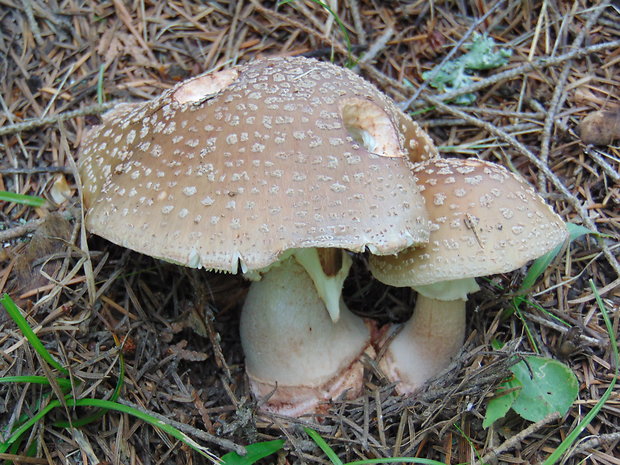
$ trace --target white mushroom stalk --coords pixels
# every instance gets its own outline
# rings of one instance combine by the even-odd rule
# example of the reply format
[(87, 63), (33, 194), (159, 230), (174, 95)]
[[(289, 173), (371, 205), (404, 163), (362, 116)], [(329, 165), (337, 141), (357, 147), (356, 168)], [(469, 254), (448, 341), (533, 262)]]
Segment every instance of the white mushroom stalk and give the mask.
[(414, 174), (418, 179), (433, 224), (429, 244), (418, 248), (410, 248), (396, 255), (382, 257), (370, 256), (370, 265), (373, 275), (386, 284), (403, 287), (410, 286), (419, 293), (413, 317), (391, 343), (380, 365), (392, 380), (401, 382), (396, 386), (399, 392), (410, 393), (446, 368), (462, 344), (466, 326), (465, 315), (467, 295), (478, 290), (474, 277), (506, 272), (516, 269), (554, 248), (566, 238), (568, 232), (563, 222), (528, 185), (499, 165), (475, 159), (434, 159), (415, 165)]
[(333, 322), (337, 322), (339, 318), (340, 302), (343, 284), (349, 272), (352, 262), (351, 257), (340, 249), (330, 248), (302, 248), (298, 249), (291, 249), (282, 254), (277, 261), (265, 268), (258, 270), (253, 270), (244, 274), (247, 279), (258, 281), (273, 268), (279, 265), (291, 256), (301, 265), (312, 280), (315, 290), (323, 301), (328, 312)]
[(362, 385), (363, 367), (359, 360), (364, 351), (372, 353), (370, 345), (370, 334), (362, 319), (350, 312), (340, 299), (340, 317), (336, 324), (332, 321), (308, 274), (295, 258), (289, 257), (270, 269), (261, 280), (253, 283), (248, 294), (241, 316), (240, 328), (241, 338), (246, 359), (246, 369), (253, 391), (259, 398), (267, 401), (262, 408), (266, 410), (294, 416), (317, 411), (321, 403), (346, 395), (350, 397), (358, 395)]
[(399, 329), (399, 333), (390, 344), (389, 349), (379, 362), (379, 366), (389, 379), (399, 382), (396, 387), (399, 394), (409, 394), (421, 387), (425, 382), (438, 374), (449, 365), (450, 361), (462, 346), (466, 327), (466, 301), (460, 299), (445, 301), (431, 298), (418, 294), (413, 316)]

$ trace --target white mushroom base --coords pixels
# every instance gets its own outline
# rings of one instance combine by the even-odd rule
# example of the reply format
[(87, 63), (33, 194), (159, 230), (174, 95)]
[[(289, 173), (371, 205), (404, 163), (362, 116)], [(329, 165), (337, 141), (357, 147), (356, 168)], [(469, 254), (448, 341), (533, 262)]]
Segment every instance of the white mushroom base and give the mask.
[(242, 311), (240, 325), (241, 340), (246, 358), (246, 369), (254, 395), (260, 400), (269, 397), (262, 406), (263, 410), (294, 416), (318, 411), (321, 403), (344, 395), (355, 396), (361, 391), (363, 369), (359, 359), (363, 352), (370, 350), (370, 332), (362, 320), (349, 311), (341, 300), (340, 317), (336, 323), (332, 322), (324, 303), (319, 296), (310, 277), (294, 258), (289, 258), (268, 271), (261, 280), (252, 284)]
[(379, 363), (379, 367), (391, 381), (398, 381), (396, 389), (399, 394), (409, 394), (418, 389), (430, 379), (437, 375), (448, 366), (451, 360), (458, 352), (463, 344), (465, 329), (466, 306), (464, 300), (441, 301), (418, 294), (416, 306), (412, 317), (395, 337)]
[(368, 345), (351, 364), (337, 375), (320, 386), (296, 386), (276, 385), (272, 382), (259, 379), (246, 370), (249, 379), (251, 391), (257, 399), (268, 399), (260, 408), (262, 411), (295, 417), (307, 414), (316, 414), (324, 413), (329, 407), (329, 402), (339, 398), (352, 399), (360, 395), (363, 384), (364, 365), (359, 361), (364, 352), (372, 359), (376, 358), (372, 346)]

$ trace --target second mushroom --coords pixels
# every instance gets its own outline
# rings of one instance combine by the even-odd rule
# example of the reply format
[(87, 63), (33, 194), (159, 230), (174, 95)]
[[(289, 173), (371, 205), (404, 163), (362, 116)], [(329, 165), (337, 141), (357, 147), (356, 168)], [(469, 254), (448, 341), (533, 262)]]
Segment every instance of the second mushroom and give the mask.
[(390, 343), (379, 365), (389, 378), (399, 382), (397, 388), (400, 393), (411, 393), (446, 367), (462, 346), (466, 325), (466, 307), (467, 295), (479, 290), (475, 277), (508, 272), (516, 269), (551, 250), (566, 239), (567, 231), (563, 221), (530, 186), (500, 165), (476, 159), (437, 159), (417, 164), (414, 169), (433, 224), (429, 244), (421, 247), (413, 247), (396, 255), (370, 258), (370, 268), (375, 277), (388, 285), (413, 288), (418, 294), (413, 316)]

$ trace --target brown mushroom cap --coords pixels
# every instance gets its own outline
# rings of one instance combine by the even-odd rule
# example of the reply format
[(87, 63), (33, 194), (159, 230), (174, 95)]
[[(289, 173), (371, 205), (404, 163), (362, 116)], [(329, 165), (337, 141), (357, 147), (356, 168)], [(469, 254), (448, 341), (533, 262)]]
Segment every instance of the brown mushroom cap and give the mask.
[(429, 215), (433, 224), (429, 244), (419, 248), (410, 248), (396, 255), (370, 258), (370, 265), (374, 276), (384, 283), (395, 286), (419, 286), (444, 281), (482, 276), (511, 271), (551, 250), (568, 236), (565, 224), (530, 186), (500, 165), (475, 159), (434, 159), (415, 165), (414, 172), (426, 202)]
[[(350, 71), (331, 64), (303, 58), (270, 58), (214, 74), (205, 74), (184, 82), (148, 103), (125, 105), (109, 113), (84, 141), (79, 162), (87, 211), (86, 226), (90, 231), (122, 246), (187, 266), (236, 272), (240, 262), (242, 271), (267, 267), (284, 251), (292, 248), (333, 247), (387, 254), (428, 240), (428, 223), (422, 199), (411, 173), (408, 158), (421, 158), (420, 153), (436, 154), (429, 139), (411, 142), (402, 134), (417, 134), (420, 128), (373, 86)], [(346, 127), (352, 126), (367, 132), (376, 140), (376, 153), (371, 153), (352, 138)], [(357, 115), (347, 121), (346, 114)]]

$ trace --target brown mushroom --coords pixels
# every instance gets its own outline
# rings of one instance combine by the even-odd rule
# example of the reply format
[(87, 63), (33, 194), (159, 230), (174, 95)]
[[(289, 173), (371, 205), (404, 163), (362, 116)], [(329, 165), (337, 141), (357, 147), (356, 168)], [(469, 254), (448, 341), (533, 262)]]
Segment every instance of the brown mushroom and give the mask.
[(380, 365), (391, 379), (401, 381), (397, 389), (403, 393), (411, 392), (445, 368), (462, 345), (465, 329), (465, 306), (467, 294), (479, 290), (474, 277), (507, 272), (518, 268), (549, 251), (566, 239), (567, 233), (564, 223), (526, 183), (499, 165), (475, 159), (435, 159), (416, 165), (414, 172), (426, 201), (427, 208), (433, 224), (429, 244), (423, 247), (411, 248), (392, 256), (370, 258), (371, 271), (376, 278), (389, 285), (405, 287), (410, 286), (419, 293), (413, 315), (391, 343)]
[[(292, 295), (302, 291), (311, 300), (316, 292), (321, 297), (335, 322), (345, 307), (340, 306), (341, 285), (346, 276), (348, 257), (335, 249), (388, 254), (428, 240), (428, 223), (421, 196), (410, 172), (409, 158), (419, 159), (437, 154), (429, 138), (382, 93), (350, 71), (328, 63), (300, 58), (269, 58), (217, 73), (202, 75), (180, 84), (150, 102), (120, 106), (105, 117), (102, 125), (93, 129), (83, 145), (79, 163), (87, 211), (86, 226), (92, 232), (128, 248), (182, 265), (266, 277), (252, 286), (269, 295), (275, 280), (266, 278), (268, 268), (278, 264), (273, 273), (289, 272), (288, 286)], [(282, 306), (262, 307), (251, 304), (253, 288), (242, 315), (242, 339), (246, 353), (254, 355), (279, 348), (280, 336), (291, 327), (272, 324), (273, 335), (253, 341), (254, 327), (246, 321), (282, 321)], [(251, 362), (250, 377), (270, 386), (296, 385), (293, 379), (268, 379), (259, 363)], [(309, 372), (302, 382), (306, 387), (338, 395), (341, 391), (324, 387), (325, 373), (313, 379)], [(360, 354), (368, 340), (368, 331), (358, 323), (352, 331), (365, 333), (351, 353)], [(291, 255), (303, 266), (317, 288), (309, 290)], [(348, 353), (335, 366), (347, 366), (354, 362)], [(278, 390), (271, 399), (278, 403)], [(299, 355), (290, 348), (290, 357)]]

